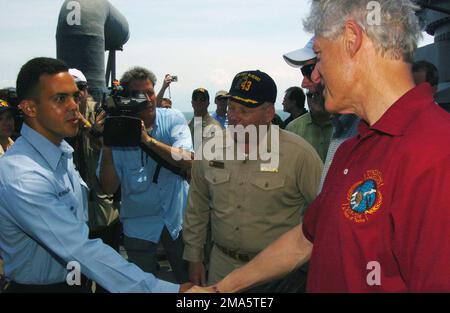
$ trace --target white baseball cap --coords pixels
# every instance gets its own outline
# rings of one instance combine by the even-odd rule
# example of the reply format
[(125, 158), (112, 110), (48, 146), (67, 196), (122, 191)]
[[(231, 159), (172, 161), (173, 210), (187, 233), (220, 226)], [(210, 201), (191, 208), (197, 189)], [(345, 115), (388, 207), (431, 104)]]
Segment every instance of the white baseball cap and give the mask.
[(80, 70), (74, 68), (70, 68), (72, 69), (69, 69), (69, 74), (72, 75), (75, 81), (75, 83), (87, 83), (87, 80), (85, 76)]
[(291, 66), (294, 67), (301, 67), (307, 61), (316, 58), (316, 54), (314, 52), (313, 48), (315, 37), (312, 37), (308, 42), (304, 48), (295, 50), (287, 53), (283, 55), (284, 60)]

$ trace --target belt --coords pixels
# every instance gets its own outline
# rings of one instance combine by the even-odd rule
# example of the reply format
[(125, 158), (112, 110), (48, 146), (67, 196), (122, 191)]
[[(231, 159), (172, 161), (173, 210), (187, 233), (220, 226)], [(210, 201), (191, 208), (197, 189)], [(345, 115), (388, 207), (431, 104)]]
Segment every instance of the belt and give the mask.
[(237, 253), (237, 252), (226, 248), (216, 243), (215, 244), (219, 250), (228, 256), (236, 260), (243, 262), (248, 262), (256, 256), (256, 254), (247, 254)]

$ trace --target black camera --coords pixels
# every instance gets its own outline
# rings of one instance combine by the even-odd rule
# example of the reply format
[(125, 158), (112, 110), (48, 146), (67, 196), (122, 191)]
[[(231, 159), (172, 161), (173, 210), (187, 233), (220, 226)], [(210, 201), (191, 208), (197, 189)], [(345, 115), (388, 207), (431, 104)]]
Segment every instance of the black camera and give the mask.
[(148, 100), (145, 92), (135, 91), (129, 92), (119, 85), (111, 88), (109, 95), (104, 93), (102, 104), (102, 109), (110, 116), (136, 116), (136, 114), (146, 108), (148, 104)]
[(146, 94), (143, 92), (129, 92), (125, 90), (120, 86), (115, 86), (110, 89), (110, 94), (104, 94), (101, 108), (108, 114), (105, 120), (103, 136), (104, 144), (108, 146), (123, 147), (135, 147), (140, 145), (141, 139), (141, 120), (136, 117), (137, 113), (145, 109), (149, 103)]

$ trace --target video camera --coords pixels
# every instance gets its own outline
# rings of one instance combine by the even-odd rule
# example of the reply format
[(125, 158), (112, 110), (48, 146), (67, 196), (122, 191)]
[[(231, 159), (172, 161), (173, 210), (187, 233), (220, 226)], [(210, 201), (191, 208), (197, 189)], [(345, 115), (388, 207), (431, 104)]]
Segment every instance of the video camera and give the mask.
[(143, 92), (129, 92), (125, 90), (119, 85), (115, 85), (110, 90), (110, 94), (104, 94), (101, 107), (107, 114), (104, 126), (103, 138), (105, 145), (119, 147), (136, 147), (140, 145), (141, 139), (141, 120), (136, 117), (137, 113), (146, 108), (148, 104), (148, 100), (146, 94)]

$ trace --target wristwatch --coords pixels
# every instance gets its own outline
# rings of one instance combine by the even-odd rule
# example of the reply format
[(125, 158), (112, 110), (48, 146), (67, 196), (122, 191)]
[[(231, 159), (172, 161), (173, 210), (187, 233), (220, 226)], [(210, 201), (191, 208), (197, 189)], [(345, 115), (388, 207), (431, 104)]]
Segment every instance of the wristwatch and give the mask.
[(152, 147), (156, 145), (156, 140), (152, 137), (150, 135), (150, 138), (147, 143), (148, 143), (149, 146)]

